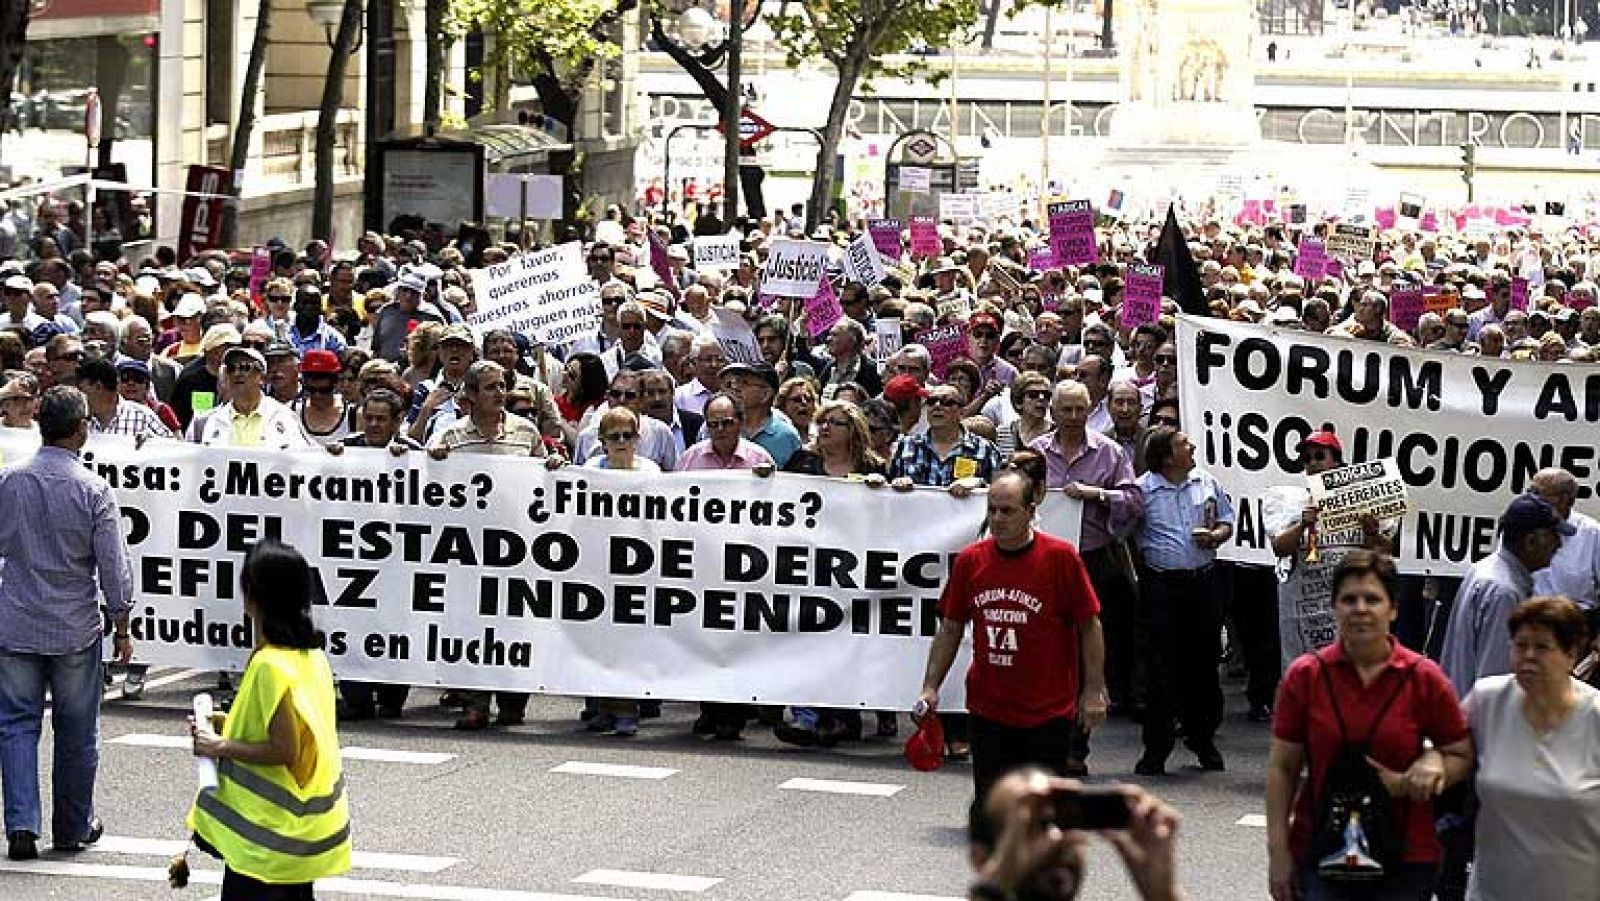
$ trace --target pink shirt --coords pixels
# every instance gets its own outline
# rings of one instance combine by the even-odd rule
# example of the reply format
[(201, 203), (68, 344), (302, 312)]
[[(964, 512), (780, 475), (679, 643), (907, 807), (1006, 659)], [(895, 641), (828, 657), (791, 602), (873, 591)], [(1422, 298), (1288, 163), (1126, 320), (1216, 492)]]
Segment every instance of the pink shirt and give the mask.
[(761, 447), (745, 439), (741, 438), (731, 457), (723, 458), (714, 450), (710, 439), (704, 440), (685, 450), (679, 458), (676, 471), (685, 471), (727, 469), (751, 469), (761, 464), (774, 465), (771, 456)]

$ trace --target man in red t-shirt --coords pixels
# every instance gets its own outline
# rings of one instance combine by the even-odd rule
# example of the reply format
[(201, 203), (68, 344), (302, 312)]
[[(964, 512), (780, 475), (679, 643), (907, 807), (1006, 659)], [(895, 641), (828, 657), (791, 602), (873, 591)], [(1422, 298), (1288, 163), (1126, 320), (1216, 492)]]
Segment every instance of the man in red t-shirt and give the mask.
[(989, 489), (987, 521), (992, 537), (970, 545), (957, 556), (940, 601), (941, 626), (931, 647), (917, 717), (938, 707), (938, 691), (953, 663), (969, 621), (974, 624), (973, 656), (966, 680), (975, 791), (981, 800), (990, 785), (1008, 770), (1031, 762), (1062, 773), (1071, 755), (1074, 722), (1088, 732), (1104, 721), (1107, 704), (1103, 671), (1104, 643), (1098, 616), (1099, 605), (1085, 565), (1071, 543), (1031, 528), (1042, 489), (1022, 470), (1005, 469)]

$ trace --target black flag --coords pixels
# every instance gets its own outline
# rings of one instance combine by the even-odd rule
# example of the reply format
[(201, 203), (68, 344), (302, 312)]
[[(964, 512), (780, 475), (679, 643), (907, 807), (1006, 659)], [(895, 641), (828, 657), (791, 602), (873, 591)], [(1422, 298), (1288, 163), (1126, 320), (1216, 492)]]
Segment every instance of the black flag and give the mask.
[(1206, 316), (1210, 312), (1204, 298), (1204, 291), (1198, 268), (1195, 263), (1186, 240), (1178, 223), (1174, 207), (1169, 205), (1168, 214), (1157, 244), (1154, 262), (1165, 266), (1163, 289), (1165, 295), (1175, 300), (1182, 311), (1191, 315)]

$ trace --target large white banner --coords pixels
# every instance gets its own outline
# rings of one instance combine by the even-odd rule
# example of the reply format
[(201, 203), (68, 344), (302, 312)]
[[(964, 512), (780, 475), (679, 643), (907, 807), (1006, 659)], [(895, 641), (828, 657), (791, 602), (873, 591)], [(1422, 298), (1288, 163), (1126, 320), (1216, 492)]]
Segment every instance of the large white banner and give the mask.
[(477, 310), (467, 320), (480, 333), (493, 328), (524, 333), (546, 346), (559, 347), (598, 328), (601, 317), (600, 288), (584, 269), (581, 245), (576, 241), (542, 250), (518, 255), (503, 263), (471, 271)]
[[(961, 501), (933, 488), (904, 493), (854, 482), (780, 473), (767, 479), (740, 471), (661, 475), (572, 468), (551, 472), (531, 459), (459, 454), (446, 461), (353, 448), (339, 458), (320, 450), (292, 453), (218, 450), (156, 441), (139, 450), (123, 438), (95, 438), (83, 460), (116, 485), (133, 557), (136, 597), (132, 626), (138, 660), (157, 664), (238, 670), (252, 647), (237, 587), (245, 549), (263, 536), (278, 536), (299, 548), (315, 566), (325, 602), (316, 612), (337, 674), (344, 678), (566, 694), (899, 709), (915, 701), (937, 618), (935, 606), (953, 554), (978, 537), (986, 503), (981, 493)], [(1081, 506), (1051, 491), (1043, 527), (1076, 542)], [(9, 465), (33, 454), (34, 436), (0, 428), (0, 458)], [(946, 683), (951, 706), (959, 699), (965, 656)]]
[(1347, 464), (1393, 457), (1409, 490), (1410, 511), (1401, 522), (1399, 567), (1406, 572), (1457, 574), (1493, 549), (1497, 518), (1540, 468), (1554, 466), (1568, 470), (1579, 482), (1579, 510), (1600, 516), (1600, 427), (1600, 370), (1572, 365), (1519, 362), (1400, 348), (1385, 344), (1211, 319), (1179, 317), (1182, 423), (1197, 447), (1197, 463), (1216, 475), (1234, 498), (1238, 516), (1234, 539), (1223, 553), (1228, 559), (1271, 562), (1270, 538), (1262, 524), (1262, 496), (1274, 486), (1305, 485), (1297, 444), (1324, 423), (1332, 423), (1342, 443)]

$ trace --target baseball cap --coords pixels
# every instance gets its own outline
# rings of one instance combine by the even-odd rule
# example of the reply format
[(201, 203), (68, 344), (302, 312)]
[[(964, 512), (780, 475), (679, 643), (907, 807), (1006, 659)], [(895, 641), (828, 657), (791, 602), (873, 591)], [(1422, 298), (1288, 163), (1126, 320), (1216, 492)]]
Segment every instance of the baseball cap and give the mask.
[(448, 341), (455, 341), (464, 343), (474, 347), (476, 343), (469, 327), (460, 323), (447, 326), (437, 343), (442, 344)]
[(1532, 493), (1524, 493), (1512, 501), (1500, 519), (1500, 527), (1508, 535), (1519, 537), (1541, 529), (1551, 529), (1564, 536), (1573, 536), (1576, 532), (1576, 528), (1561, 518), (1553, 506), (1541, 497)]
[(33, 398), (35, 395), (27, 380), (22, 378), (13, 378), (0, 387), (0, 401), (18, 398)]
[(775, 369), (769, 364), (763, 362), (754, 364), (741, 362), (734, 362), (726, 366), (720, 371), (719, 375), (724, 378), (730, 375), (738, 374), (755, 376), (766, 382), (774, 393), (778, 390), (779, 380)]
[(981, 326), (987, 326), (998, 332), (1002, 329), (1002, 324), (1000, 319), (992, 313), (983, 310), (972, 314), (967, 321), (969, 330), (975, 329)]
[(639, 294), (637, 300), (641, 307), (651, 316), (662, 321), (669, 321), (672, 317), (672, 302), (668, 296), (658, 291), (647, 291)]
[(925, 398), (928, 394), (927, 389), (914, 376), (902, 374), (891, 377), (884, 386), (882, 393), (884, 398), (895, 404), (901, 404), (918, 397)]
[(213, 288), (217, 286), (217, 282), (208, 269), (202, 266), (197, 266), (184, 271), (184, 276), (191, 282), (203, 288)]
[(206, 308), (205, 300), (197, 293), (185, 293), (180, 299), (172, 313), (175, 318), (190, 318), (202, 315)]
[(9, 290), (31, 292), (34, 286), (33, 280), (24, 275), (16, 274), (6, 278), (3, 284), (5, 288)]
[(1304, 452), (1308, 446), (1322, 447), (1331, 450), (1342, 458), (1343, 451), (1341, 442), (1335, 433), (1332, 424), (1324, 423), (1318, 430), (1311, 433), (1297, 445), (1297, 450)]
[(407, 289), (422, 293), (426, 290), (427, 282), (421, 275), (414, 271), (408, 270), (400, 275), (396, 283), (396, 289)]
[(238, 345), (230, 348), (223, 356), (223, 363), (226, 364), (229, 359), (240, 356), (246, 356), (255, 362), (262, 370), (266, 370), (266, 360), (260, 351), (248, 346)]
[(328, 374), (337, 375), (343, 370), (338, 357), (334, 352), (323, 349), (316, 349), (307, 351), (300, 363), (300, 373), (305, 374)]
[(201, 353), (207, 353), (222, 346), (231, 345), (238, 345), (242, 343), (242, 338), (238, 330), (231, 324), (216, 324), (206, 331), (201, 342)]
[(129, 358), (119, 361), (116, 365), (116, 370), (119, 376), (126, 373), (135, 373), (141, 376), (147, 381), (152, 377), (148, 366), (145, 362)]
[(263, 351), (263, 358), (268, 359), (293, 356), (298, 358), (299, 354), (297, 348), (292, 343), (282, 340), (276, 340), (267, 344)]

